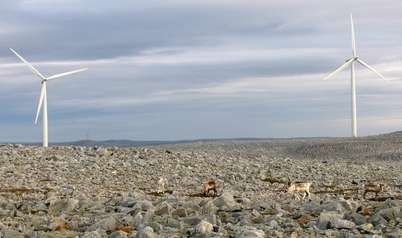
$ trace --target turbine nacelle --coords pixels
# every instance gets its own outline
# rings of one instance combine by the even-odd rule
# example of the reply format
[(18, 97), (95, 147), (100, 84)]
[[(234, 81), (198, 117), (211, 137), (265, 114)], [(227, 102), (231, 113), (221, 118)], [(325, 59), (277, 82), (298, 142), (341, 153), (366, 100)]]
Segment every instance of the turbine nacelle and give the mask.
[(353, 61), (357, 61), (359, 58), (359, 56), (355, 56), (350, 58), (344, 61), (347, 62), (351, 60)]

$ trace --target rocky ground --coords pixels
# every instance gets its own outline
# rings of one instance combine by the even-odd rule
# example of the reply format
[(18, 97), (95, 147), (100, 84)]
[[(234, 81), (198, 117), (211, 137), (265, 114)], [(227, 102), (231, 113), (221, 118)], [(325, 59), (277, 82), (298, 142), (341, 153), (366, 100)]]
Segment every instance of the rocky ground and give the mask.
[[(402, 180), (402, 136), (351, 139), (346, 139), (225, 141), (141, 148), (54, 147), (46, 149), (17, 145), (0, 145), (0, 237), (142, 237), (323, 237), (402, 237), (402, 202), (401, 198)], [(308, 181), (313, 183), (311, 197), (303, 200), (298, 200), (295, 195), (286, 193), (288, 182)], [(202, 185), (208, 178), (218, 182), (218, 197), (204, 197), (200, 194)], [(370, 192), (364, 200), (362, 196), (364, 183), (384, 184), (384, 190), (377, 195)], [(159, 177), (168, 178), (168, 188), (165, 194), (156, 194)]]

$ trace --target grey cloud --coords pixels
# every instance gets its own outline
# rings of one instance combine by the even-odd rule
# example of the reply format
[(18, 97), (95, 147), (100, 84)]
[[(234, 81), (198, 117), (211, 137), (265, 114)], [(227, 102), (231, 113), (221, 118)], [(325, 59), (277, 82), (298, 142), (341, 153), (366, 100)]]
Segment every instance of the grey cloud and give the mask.
[[(349, 12), (354, 12), (358, 33), (358, 47), (361, 56), (391, 78), (400, 78), (402, 49), (400, 45), (402, 25), (400, 16), (401, 2), (394, 0), (376, 1), (372, 0), (340, 1), (245, 1), (235, 0), (207, 1), (121, 1), (117, 4), (109, 1), (65, 1), (32, 0), (28, 1), (0, 1), (0, 66), (0, 101), (3, 108), (0, 113), (0, 140), (23, 141), (40, 140), (40, 126), (34, 127), (32, 121), (40, 84), (25, 67), (15, 65), (18, 61), (7, 48), (13, 46), (47, 75), (88, 65), (91, 71), (62, 80), (49, 83), (49, 104), (51, 141), (62, 141), (83, 138), (88, 129), (95, 139), (117, 138), (142, 139), (177, 139), (211, 137), (264, 137), (349, 135), (349, 90), (348, 71), (328, 83), (320, 81), (322, 76), (342, 63), (350, 54)], [(365, 71), (358, 71), (359, 113), (361, 129), (365, 134), (398, 129), (397, 119), (402, 117), (398, 103), (401, 99), (399, 93), (402, 89), (397, 80), (391, 84), (381, 82)]]

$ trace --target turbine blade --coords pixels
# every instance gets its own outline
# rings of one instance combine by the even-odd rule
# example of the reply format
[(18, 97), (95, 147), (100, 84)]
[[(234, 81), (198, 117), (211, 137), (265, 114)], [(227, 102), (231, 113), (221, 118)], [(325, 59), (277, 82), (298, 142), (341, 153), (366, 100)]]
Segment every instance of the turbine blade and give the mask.
[(14, 50), (11, 47), (10, 49), (23, 63), (29, 67), (32, 72), (40, 78), (43, 79), (45, 79), (45, 77), (31, 64), (20, 55)]
[(88, 70), (88, 68), (82, 68), (84, 69), (80, 69), (76, 70), (63, 73), (54, 75), (47, 78), (46, 79), (48, 80), (57, 79), (65, 76), (74, 74)]
[(352, 13), (350, 16), (351, 24), (351, 28), (352, 42), (352, 46), (353, 56), (355, 57), (357, 56), (356, 43), (355, 30), (353, 18)]
[(387, 79), (375, 69), (371, 66), (369, 65), (365, 62), (359, 58), (357, 60), (360, 64), (368, 69), (373, 72), (381, 78), (385, 80)]
[(324, 78), (323, 80), (326, 80), (332, 77), (338, 73), (339, 72), (343, 70), (351, 64), (354, 59), (352, 58), (348, 60), (345, 63), (339, 67), (334, 71)]
[(42, 106), (45, 93), (45, 88), (43, 83), (42, 83), (40, 95), (37, 109), (35, 120), (35, 124), (37, 124), (40, 113), (41, 108)]

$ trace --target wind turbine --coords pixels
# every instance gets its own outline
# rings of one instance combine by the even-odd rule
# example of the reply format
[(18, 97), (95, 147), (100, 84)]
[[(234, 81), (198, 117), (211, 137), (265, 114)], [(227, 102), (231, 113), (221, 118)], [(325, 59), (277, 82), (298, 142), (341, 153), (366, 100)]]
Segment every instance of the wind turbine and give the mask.
[(357, 115), (356, 110), (357, 112), (356, 105), (356, 86), (355, 67), (355, 63), (357, 62), (366, 68), (373, 72), (381, 78), (384, 79), (386, 78), (382, 75), (375, 69), (369, 65), (360, 58), (357, 53), (356, 46), (355, 32), (353, 18), (352, 13), (350, 16), (351, 25), (352, 45), (352, 57), (346, 60), (346, 62), (334, 71), (324, 78), (324, 80), (326, 80), (332, 77), (349, 66), (351, 66), (351, 91), (352, 121), (352, 135), (353, 137), (357, 137)]
[(10, 49), (23, 63), (29, 67), (33, 74), (37, 76), (41, 81), (41, 90), (35, 120), (35, 124), (37, 124), (41, 109), (42, 109), (43, 134), (43, 147), (48, 147), (48, 125), (47, 102), (47, 89), (46, 87), (47, 81), (62, 78), (62, 77), (78, 73), (87, 70), (87, 68), (80, 69), (59, 74), (54, 75), (52, 76), (46, 77), (42, 74), (31, 64), (26, 60), (19, 54), (14, 50), (11, 47)]

